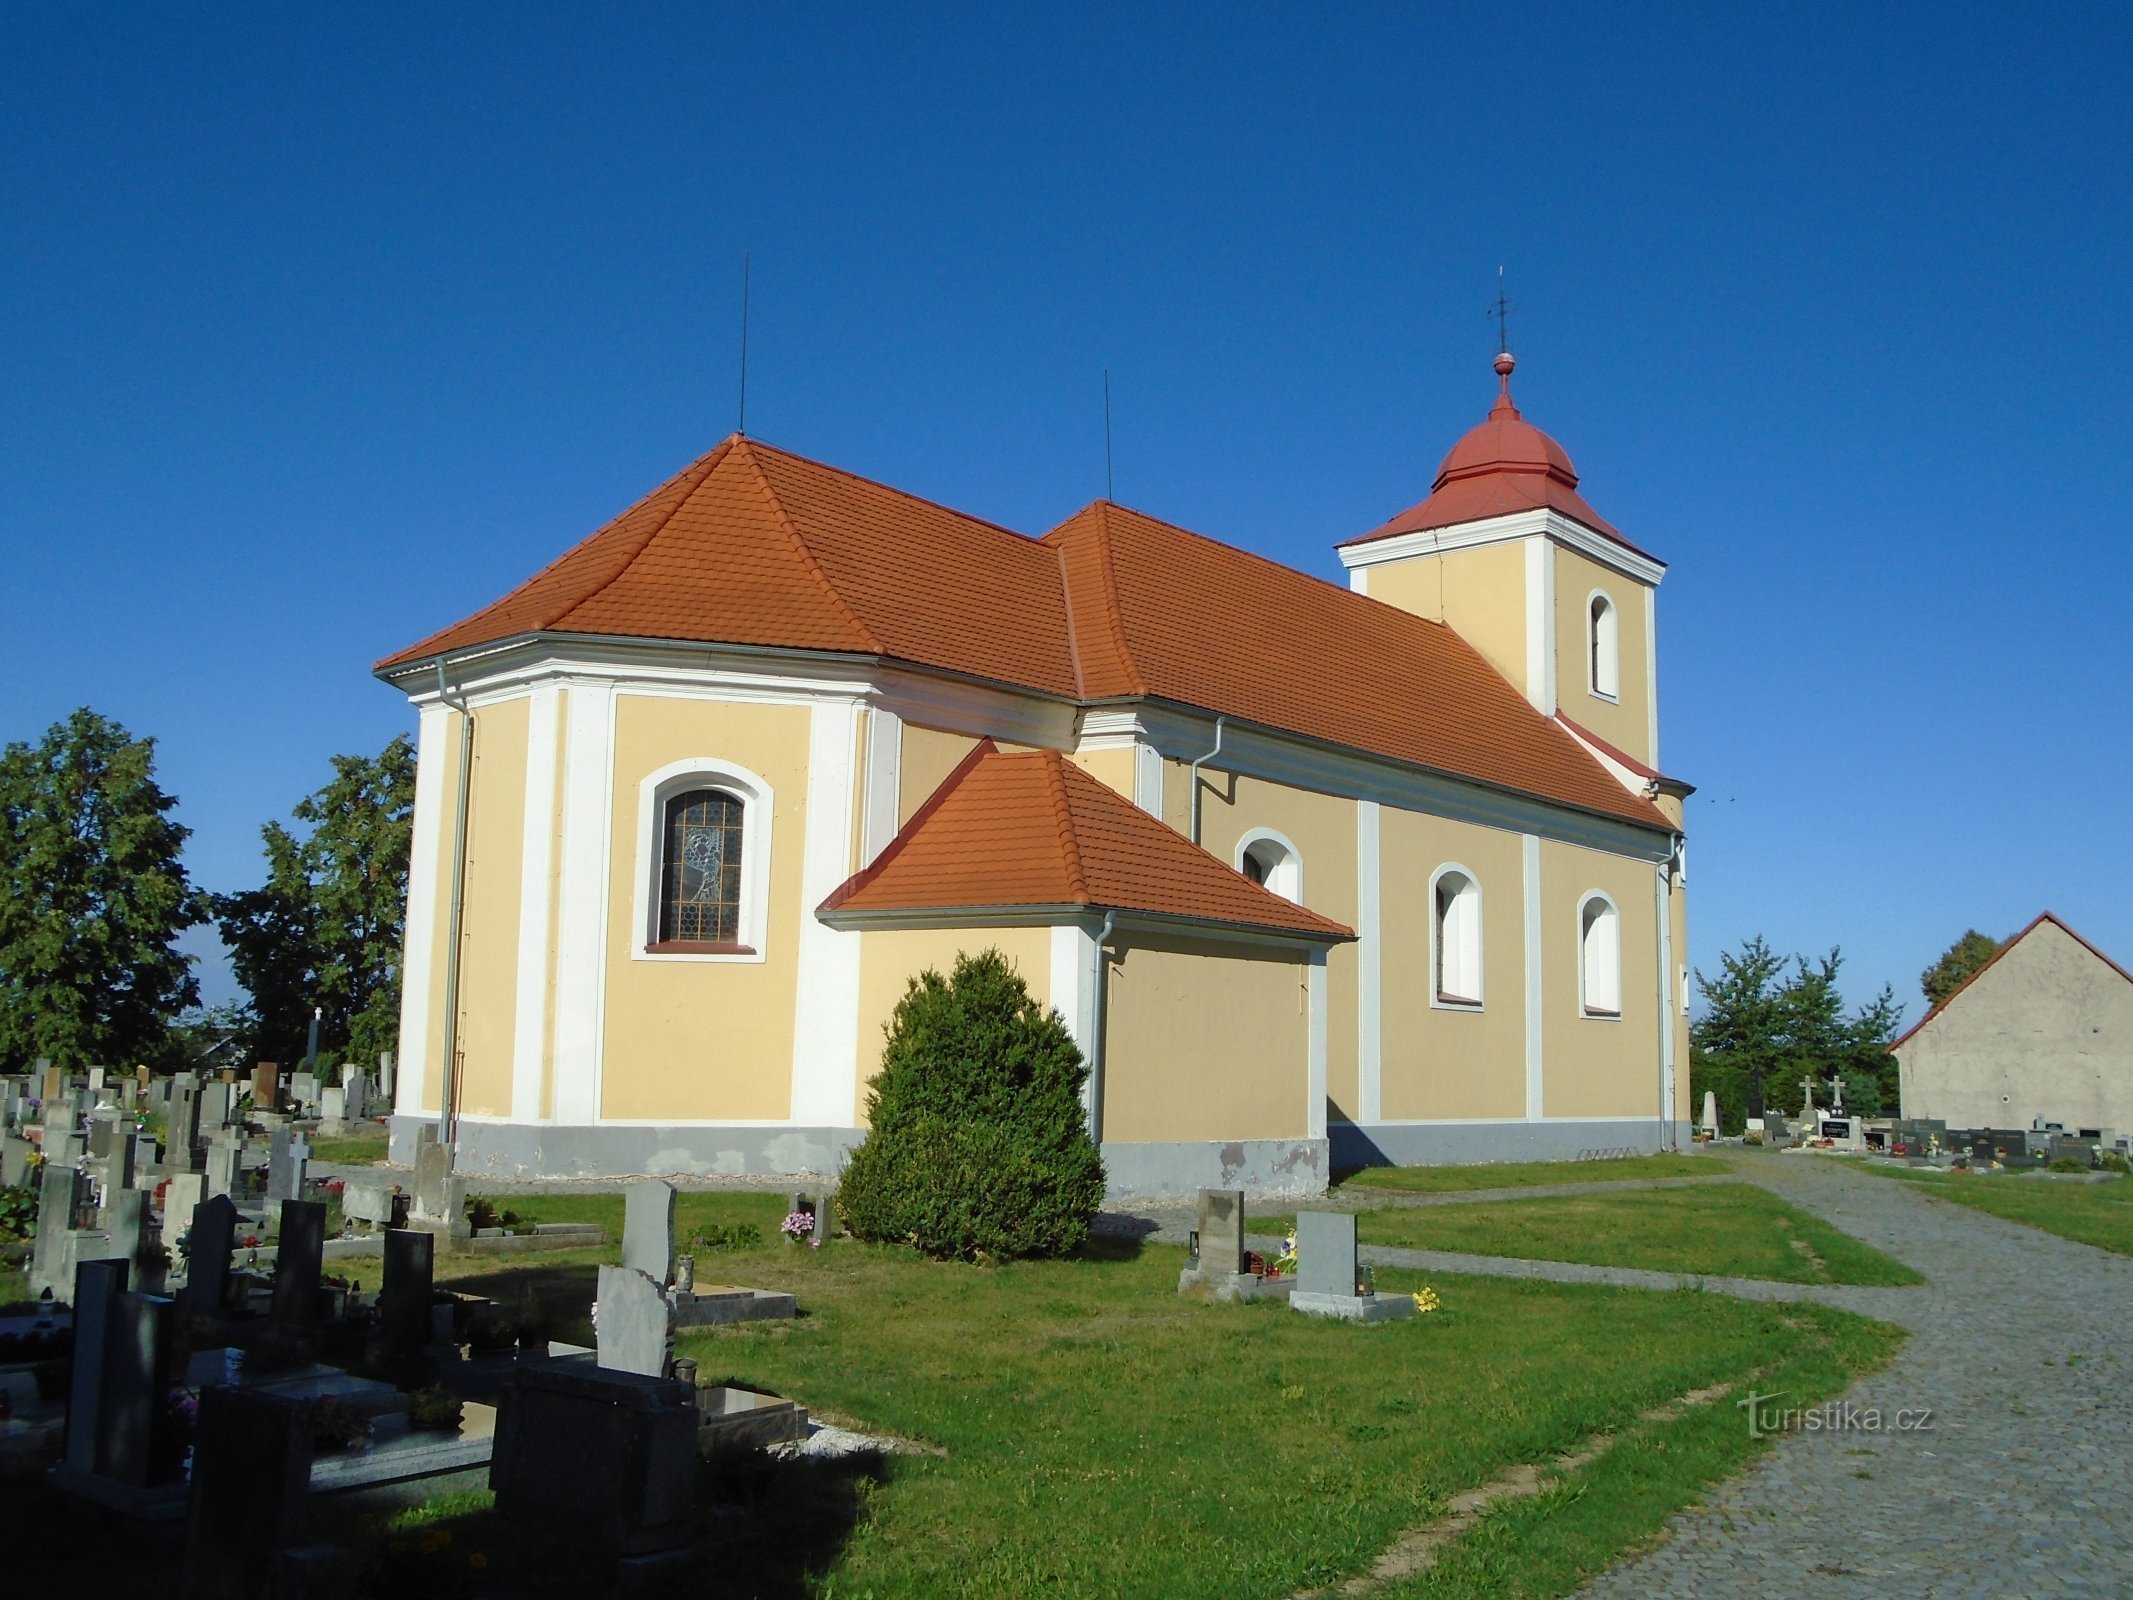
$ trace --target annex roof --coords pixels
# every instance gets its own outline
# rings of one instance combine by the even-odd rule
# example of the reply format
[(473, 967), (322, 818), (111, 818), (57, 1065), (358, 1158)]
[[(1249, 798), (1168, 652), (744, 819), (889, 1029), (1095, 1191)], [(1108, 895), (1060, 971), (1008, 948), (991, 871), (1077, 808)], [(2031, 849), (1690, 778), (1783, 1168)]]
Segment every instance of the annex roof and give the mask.
[(1510, 395), (1510, 374), (1516, 363), (1507, 351), (1495, 358), (1501, 392), (1486, 419), (1462, 437), (1441, 462), (1429, 496), (1371, 531), (1343, 543), (1343, 549), (1395, 536), (1544, 508), (1552, 509), (1630, 550), (1651, 559), (1594, 510), (1579, 491), (1579, 478), (1565, 449), (1549, 435), (1524, 419)]
[(2004, 942), (1996, 952), (1965, 979), (1945, 1000), (1931, 1009), (1915, 1024), (1886, 1047), (1891, 1052), (1897, 1050), (1948, 1009), (2005, 955), (2044, 924), (2049, 923), (2080, 945), (2105, 966), (2132, 985), (2133, 974), (2047, 909), (2021, 930)]
[(1449, 625), (1430, 620), (1112, 503), (1098, 501), (1044, 537), (1062, 556), (1085, 699), (1156, 697), (1510, 789), (1535, 793), (1647, 827), (1672, 826), (1648, 800), (1629, 792), (1564, 729), (1542, 714)]
[(1271, 893), (1184, 837), (1054, 750), (1002, 753), (990, 739), (981, 741), (868, 867), (834, 892), (820, 908), (826, 914), (1031, 911), (1122, 912), (1334, 942), (1354, 938), (1353, 930)]

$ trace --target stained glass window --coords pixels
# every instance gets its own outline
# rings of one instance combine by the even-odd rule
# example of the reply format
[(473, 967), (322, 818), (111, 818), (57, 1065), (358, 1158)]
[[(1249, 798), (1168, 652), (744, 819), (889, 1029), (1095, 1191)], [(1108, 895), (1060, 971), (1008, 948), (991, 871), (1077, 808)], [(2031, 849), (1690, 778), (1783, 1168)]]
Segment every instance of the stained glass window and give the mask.
[(677, 794), (666, 802), (661, 877), (660, 942), (738, 943), (744, 803), (725, 791), (705, 789)]

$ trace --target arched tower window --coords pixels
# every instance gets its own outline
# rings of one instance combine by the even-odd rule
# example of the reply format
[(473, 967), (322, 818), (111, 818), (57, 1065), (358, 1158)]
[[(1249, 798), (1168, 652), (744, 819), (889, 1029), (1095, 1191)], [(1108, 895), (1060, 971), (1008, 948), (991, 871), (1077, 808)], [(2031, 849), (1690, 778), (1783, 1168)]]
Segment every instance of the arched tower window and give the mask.
[(1237, 867), (1247, 878), (1292, 903), (1301, 904), (1303, 895), (1301, 858), (1295, 846), (1287, 839), (1268, 830), (1258, 830), (1245, 836), (1238, 846)]
[(1621, 1014), (1621, 953), (1619, 912), (1605, 894), (1593, 892), (1579, 906), (1579, 930), (1581, 1009), (1587, 1017), (1618, 1018)]
[(1595, 695), (1613, 698), (1619, 697), (1619, 623), (1617, 609), (1609, 595), (1596, 591), (1589, 601), (1589, 642), (1590, 688)]
[(657, 939), (662, 944), (738, 944), (740, 935), (745, 804), (741, 797), (721, 789), (688, 789), (665, 800)]
[(1432, 897), (1434, 986), (1435, 1000), (1445, 1005), (1479, 1007), (1483, 998), (1482, 911), (1480, 890), (1473, 876), (1461, 867), (1442, 867), (1434, 880)]

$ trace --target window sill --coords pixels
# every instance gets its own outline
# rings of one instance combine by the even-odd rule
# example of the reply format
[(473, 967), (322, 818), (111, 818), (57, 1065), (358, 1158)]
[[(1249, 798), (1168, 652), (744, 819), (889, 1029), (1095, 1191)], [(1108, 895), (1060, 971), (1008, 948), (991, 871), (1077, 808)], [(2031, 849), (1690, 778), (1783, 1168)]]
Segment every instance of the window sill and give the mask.
[(1591, 1020), (1617, 1022), (1622, 1021), (1622, 1013), (1618, 1011), (1611, 1011), (1586, 1008), (1581, 1011), (1581, 1015), (1584, 1020)]
[(1472, 1013), (1481, 1013), (1484, 1009), (1483, 1001), (1439, 994), (1433, 997), (1431, 1004), (1433, 1009)]
[(760, 954), (754, 947), (738, 943), (695, 941), (661, 941), (645, 944), (642, 952), (647, 955), (733, 956), (752, 957)]
[(1615, 705), (1620, 705), (1620, 695), (1589, 688), (1588, 693), (1590, 697)]

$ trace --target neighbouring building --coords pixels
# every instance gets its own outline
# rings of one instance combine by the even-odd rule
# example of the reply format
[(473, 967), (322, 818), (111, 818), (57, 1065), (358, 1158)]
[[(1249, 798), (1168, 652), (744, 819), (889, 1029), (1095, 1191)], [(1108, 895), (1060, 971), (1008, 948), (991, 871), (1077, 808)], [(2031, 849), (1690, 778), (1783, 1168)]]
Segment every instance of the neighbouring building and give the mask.
[(1655, 598), (1665, 569), (1587, 505), (1567, 454), (1514, 408), (1507, 354), (1493, 411), (1449, 453), (1421, 503), (1341, 547), (1346, 589), (1103, 500), (1035, 539), (736, 434), (494, 604), (378, 664), (419, 708), (420, 731), (395, 1150), (448, 1108), (462, 1168), (499, 1173), (824, 1172), (859, 1138), (885, 1021), (913, 974), (997, 945), (1066, 1021), (1091, 1062), (1090, 1116), (1118, 1191), (1321, 1186), (1331, 1163), (1463, 1161), (1672, 1145), (1688, 1118), (1682, 802), (1689, 788), (1659, 773)]
[(1905, 1117), (1941, 1119), (1954, 1129), (2027, 1129), (2039, 1120), (2061, 1124), (2070, 1132), (2133, 1131), (2133, 976), (2048, 911), (2012, 938), (1953, 994), (1889, 1047), (1898, 1058), (1901, 1101)]

